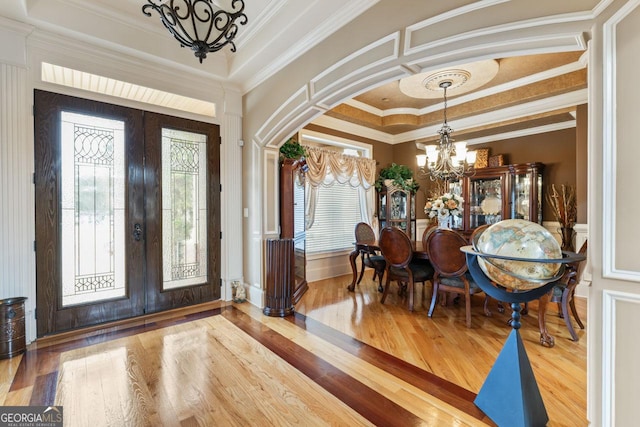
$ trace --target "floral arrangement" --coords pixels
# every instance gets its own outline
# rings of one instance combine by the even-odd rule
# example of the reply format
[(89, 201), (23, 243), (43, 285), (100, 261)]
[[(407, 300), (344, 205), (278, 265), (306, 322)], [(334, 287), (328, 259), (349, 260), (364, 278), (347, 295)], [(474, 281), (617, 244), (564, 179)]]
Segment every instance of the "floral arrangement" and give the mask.
[(429, 201), (425, 204), (424, 211), (428, 216), (430, 218), (438, 217), (440, 220), (451, 216), (461, 216), (463, 211), (463, 205), (464, 199), (458, 195), (449, 193), (446, 193), (441, 196)]

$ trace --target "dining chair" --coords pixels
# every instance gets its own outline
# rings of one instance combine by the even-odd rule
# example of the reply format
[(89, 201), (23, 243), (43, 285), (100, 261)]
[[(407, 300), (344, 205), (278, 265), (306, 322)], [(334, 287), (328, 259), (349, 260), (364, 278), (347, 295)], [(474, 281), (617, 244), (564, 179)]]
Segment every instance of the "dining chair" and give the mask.
[(423, 248), (426, 248), (426, 244), (428, 236), (435, 230), (437, 229), (438, 225), (434, 223), (427, 226), (424, 231), (422, 235), (422, 240)]
[[(559, 314), (564, 320), (573, 341), (578, 341), (579, 338), (574, 329), (569, 313), (570, 310), (579, 327), (584, 330), (584, 325), (579, 316), (575, 306), (574, 296), (576, 287), (581, 281), (584, 270), (586, 265), (586, 261), (581, 261), (572, 263), (567, 266), (567, 271), (561, 280), (552, 288), (550, 301), (558, 303), (560, 312)], [(587, 256), (587, 241), (585, 240), (578, 253)]]
[[(465, 254), (460, 251), (461, 247), (467, 245), (467, 240), (455, 231), (448, 229), (436, 229), (428, 235), (425, 248), (434, 270), (433, 282), (433, 292), (428, 317), (432, 317), (435, 307), (438, 293), (442, 292), (465, 295), (466, 326), (471, 329), (471, 295), (482, 293), (482, 289), (477, 285), (468, 271)], [(488, 306), (488, 296), (485, 294), (484, 310), (485, 316), (491, 316)]]
[[(478, 240), (480, 236), (491, 224), (485, 224), (476, 227), (470, 236), (469, 241), (475, 250), (477, 247)], [(497, 309), (499, 313), (505, 313), (504, 303), (501, 301), (497, 301)], [(524, 303), (524, 306), (521, 311), (520, 315), (526, 315), (528, 312), (528, 303)], [(510, 325), (511, 319), (508, 322)], [(501, 286), (499, 285), (496, 284), (496, 286)]]
[[(369, 247), (360, 250), (361, 264), (361, 271), (358, 279), (356, 283), (359, 284), (363, 277), (366, 266), (374, 270), (373, 280), (378, 279), (379, 284), (378, 291), (382, 293), (382, 281), (386, 265), (386, 262), (383, 256), (377, 253), (377, 251)], [(355, 234), (356, 244), (375, 244), (376, 238), (373, 228), (368, 224), (364, 222), (361, 222), (355, 225)]]
[(384, 304), (388, 293), (391, 281), (396, 281), (402, 288), (402, 284), (407, 284), (407, 291), (409, 295), (409, 311), (413, 311), (414, 307), (414, 284), (421, 281), (423, 284), (427, 281), (432, 280), (434, 271), (430, 263), (420, 262), (413, 262), (413, 246), (411, 241), (407, 235), (400, 229), (393, 227), (385, 227), (381, 232), (379, 242), (379, 246), (386, 262), (386, 270), (385, 268), (386, 280), (383, 295), (380, 302)]

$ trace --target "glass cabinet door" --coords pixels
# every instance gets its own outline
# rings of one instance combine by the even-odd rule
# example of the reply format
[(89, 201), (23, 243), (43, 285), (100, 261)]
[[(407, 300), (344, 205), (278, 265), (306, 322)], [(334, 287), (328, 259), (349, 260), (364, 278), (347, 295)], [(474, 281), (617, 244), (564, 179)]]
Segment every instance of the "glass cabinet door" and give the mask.
[(537, 163), (531, 163), (533, 164), (513, 165), (513, 179), (511, 189), (511, 197), (512, 203), (510, 211), (511, 218), (522, 219), (534, 222), (542, 223), (542, 173), (544, 165)]
[(530, 195), (531, 183), (528, 174), (522, 175), (515, 175), (513, 193), (512, 218), (519, 219), (531, 220), (530, 209)]
[(473, 229), (486, 224), (493, 224), (502, 220), (504, 216), (503, 207), (503, 188), (504, 184), (502, 176), (498, 177), (486, 178), (472, 178), (470, 181), (470, 187), (469, 192), (470, 196), (469, 205), (469, 228)]
[(415, 199), (414, 195), (406, 191), (393, 189), (390, 191), (382, 190), (378, 195), (378, 217), (380, 229), (390, 226), (402, 229), (411, 239), (415, 239)]

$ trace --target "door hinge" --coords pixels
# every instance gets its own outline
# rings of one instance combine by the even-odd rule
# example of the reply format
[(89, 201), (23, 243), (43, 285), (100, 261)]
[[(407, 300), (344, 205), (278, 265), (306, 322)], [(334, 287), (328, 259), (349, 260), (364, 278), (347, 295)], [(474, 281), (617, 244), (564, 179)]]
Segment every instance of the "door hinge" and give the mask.
[(32, 175), (32, 181), (34, 185), (36, 182), (36, 176), (34, 172)]
[(35, 239), (33, 242), (33, 251), (36, 252), (37, 250), (37, 243)]
[(220, 183), (220, 192), (222, 192), (222, 186)]
[(220, 286), (222, 289), (222, 278), (220, 278)]
[(222, 239), (222, 230), (220, 233), (220, 239)]
[(37, 321), (38, 316), (37, 318), (37, 308), (38, 307), (34, 308), (34, 317)]
[(219, 144), (222, 145), (222, 138), (223, 137), (219, 136)]
[(34, 103), (32, 106), (32, 114), (35, 118), (36, 111), (36, 107)]

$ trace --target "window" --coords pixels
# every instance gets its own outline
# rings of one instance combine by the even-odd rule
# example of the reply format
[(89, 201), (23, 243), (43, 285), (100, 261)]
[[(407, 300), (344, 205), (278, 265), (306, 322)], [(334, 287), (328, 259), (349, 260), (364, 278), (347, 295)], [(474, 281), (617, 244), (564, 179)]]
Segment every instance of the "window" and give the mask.
[(347, 184), (334, 183), (331, 187), (320, 186), (318, 190), (316, 211), (313, 225), (307, 232), (307, 252), (312, 253), (345, 250), (353, 247), (355, 225), (362, 220), (361, 217), (360, 188), (354, 188)]
[[(315, 200), (315, 209), (312, 214), (311, 225), (306, 232), (306, 250), (308, 254), (349, 250), (353, 248), (355, 224), (366, 220), (373, 206), (374, 188), (366, 192), (362, 186), (354, 187), (347, 183), (341, 184), (332, 178), (324, 180), (328, 185), (318, 185), (315, 195), (310, 198)], [(369, 159), (371, 155), (371, 146), (337, 137), (310, 131), (304, 129), (301, 133), (301, 142), (307, 146), (323, 149), (335, 150), (341, 154)], [(354, 173), (352, 184), (358, 181), (362, 178)], [(307, 198), (311, 192), (307, 181)]]

